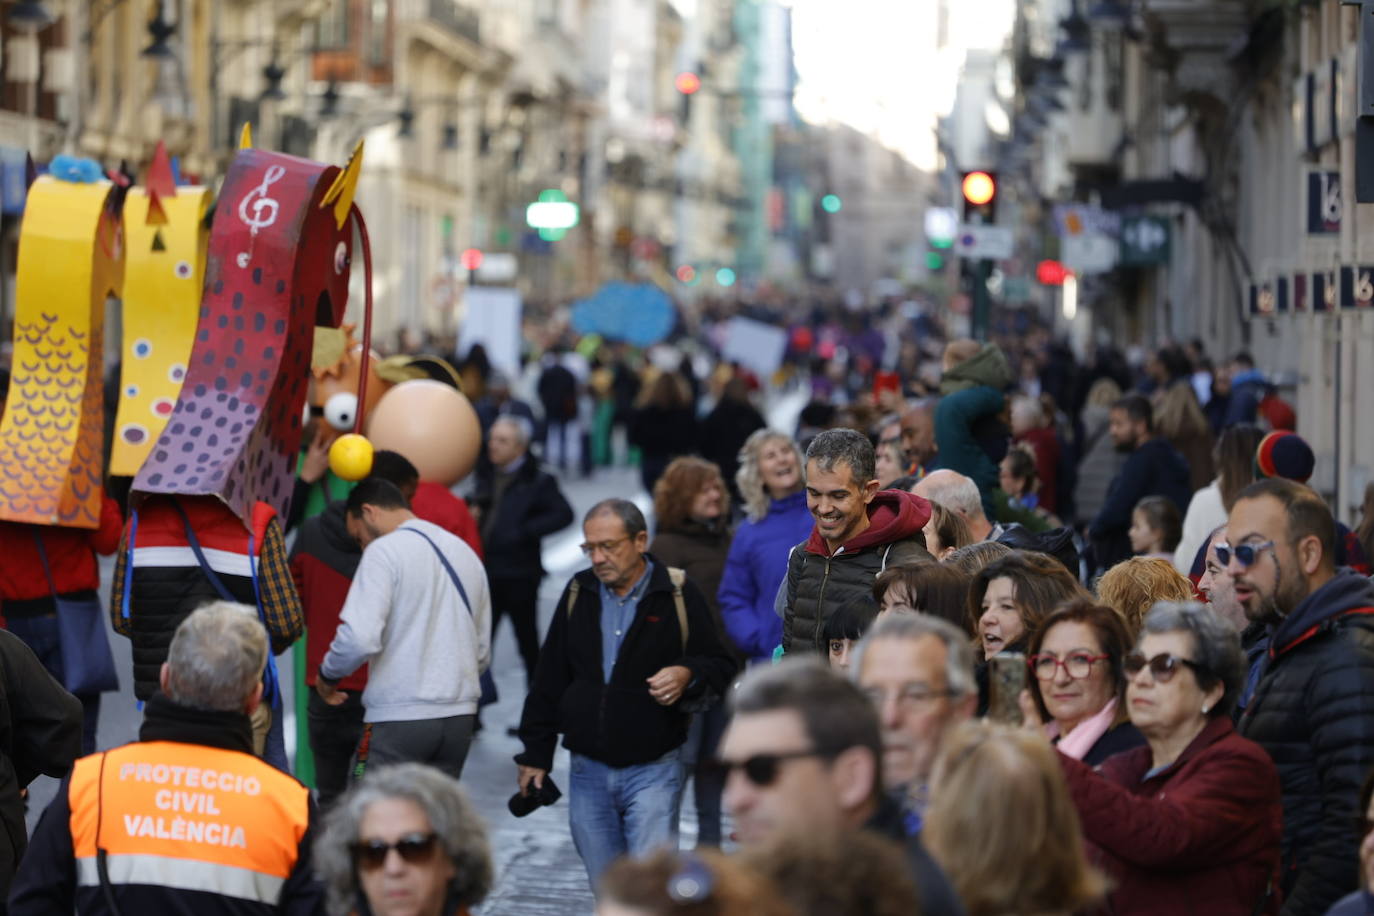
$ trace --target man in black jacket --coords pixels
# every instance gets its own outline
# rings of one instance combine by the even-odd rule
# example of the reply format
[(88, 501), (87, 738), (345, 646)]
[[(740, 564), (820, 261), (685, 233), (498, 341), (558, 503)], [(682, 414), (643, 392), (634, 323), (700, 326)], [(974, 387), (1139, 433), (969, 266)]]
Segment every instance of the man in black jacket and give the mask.
[(522, 417), (500, 416), (491, 425), (487, 448), (490, 464), (479, 469), (471, 504), (477, 515), (493, 607), (493, 643), (502, 615), (509, 615), (528, 680), (532, 682), (539, 651), (537, 623), (538, 591), (544, 572), (541, 562), (541, 539), (565, 528), (574, 521), (574, 514), (553, 476), (540, 469), (528, 450), (533, 430), (529, 422)]
[(572, 754), (569, 820), (573, 839), (594, 887), (607, 865), (621, 854), (640, 855), (664, 845), (675, 846), (684, 773), (679, 751), (686, 737), (689, 715), (682, 704), (702, 703), (723, 694), (735, 672), (735, 662), (719, 638), (703, 594), (692, 584), (645, 552), (648, 538), (644, 516), (632, 502), (613, 498), (596, 504), (583, 520), (584, 550), (593, 567), (574, 576), (557, 605), (525, 704), (519, 734), (525, 750), (516, 756), (520, 792), (539, 790), (552, 767), (558, 733)]
[(1284, 916), (1321, 916), (1337, 899), (1356, 888), (1361, 834), (1356, 825), (1365, 814), (1358, 802), (1360, 789), (1374, 759), (1374, 585), (1370, 580), (1334, 563), (1335, 530), (1332, 514), (1317, 492), (1289, 480), (1269, 479), (1248, 486), (1234, 503), (1223, 540), (1214, 549), (1234, 581), (1235, 594), (1249, 619), (1268, 627), (1268, 644), (1250, 675), (1255, 689), (1239, 722), (1239, 732), (1267, 749), (1279, 771), (1283, 794), (1282, 895)]
[(1109, 486), (1105, 502), (1088, 530), (1095, 556), (1095, 568), (1102, 571), (1132, 556), (1129, 535), (1134, 509), (1139, 501), (1148, 496), (1163, 496), (1175, 504), (1181, 516), (1185, 513), (1192, 496), (1190, 472), (1187, 462), (1167, 440), (1156, 436), (1153, 423), (1153, 410), (1148, 400), (1140, 395), (1129, 395), (1114, 403), (1109, 412), (1109, 430), (1118, 451), (1130, 453), (1125, 464)]

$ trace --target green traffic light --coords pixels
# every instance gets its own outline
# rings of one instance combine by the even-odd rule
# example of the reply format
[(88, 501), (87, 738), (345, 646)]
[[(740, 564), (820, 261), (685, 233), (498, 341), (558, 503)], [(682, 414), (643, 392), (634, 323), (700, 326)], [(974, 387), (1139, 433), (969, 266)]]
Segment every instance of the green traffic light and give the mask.
[(839, 212), (842, 208), (842, 200), (837, 194), (825, 194), (821, 199), (821, 205), (822, 209), (831, 214)]
[(926, 254), (926, 265), (929, 270), (936, 271), (943, 269), (945, 261), (943, 256), (936, 252), (931, 251)]
[(719, 286), (727, 288), (733, 286), (736, 281), (736, 274), (733, 269), (726, 267), (722, 267), (717, 270), (715, 274), (716, 281)]

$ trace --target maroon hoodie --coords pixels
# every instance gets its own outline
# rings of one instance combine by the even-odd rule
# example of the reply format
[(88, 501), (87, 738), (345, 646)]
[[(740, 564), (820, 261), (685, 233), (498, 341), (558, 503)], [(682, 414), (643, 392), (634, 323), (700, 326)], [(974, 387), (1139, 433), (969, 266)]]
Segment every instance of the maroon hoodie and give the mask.
[[(921, 496), (901, 490), (880, 490), (868, 506), (869, 527), (841, 546), (841, 552), (851, 553), (877, 545), (889, 544), (911, 537), (928, 523), (932, 514), (930, 503)], [(828, 545), (814, 525), (806, 547), (807, 552), (824, 557), (831, 556)]]

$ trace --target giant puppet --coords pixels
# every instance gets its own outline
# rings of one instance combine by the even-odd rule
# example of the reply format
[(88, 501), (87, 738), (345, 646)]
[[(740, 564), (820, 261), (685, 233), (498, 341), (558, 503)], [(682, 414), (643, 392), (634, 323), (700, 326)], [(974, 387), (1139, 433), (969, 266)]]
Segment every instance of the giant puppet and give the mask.
[[(353, 198), (361, 162), (361, 144), (344, 169), (251, 147), (246, 139), (230, 165), (221, 190), (209, 239), (204, 291), (182, 386), (164, 427), (134, 479), (130, 514), (115, 578), (116, 629), (133, 640), (135, 691), (141, 700), (153, 696), (172, 633), (187, 614), (202, 602), (221, 598), (256, 605), (277, 653), (299, 638), (303, 625), (300, 605), (289, 575), (282, 524), (291, 498), (316, 325), (338, 328), (346, 307), (355, 227), (366, 245), (366, 232)], [(279, 709), (274, 666), (269, 665), (266, 694)], [(284, 746), (267, 746), (266, 758), (285, 766)], [(261, 752), (264, 729), (256, 722), (255, 739)]]
[(126, 261), (123, 291), (120, 397), (113, 432), (109, 472), (113, 476), (130, 477), (136, 474), (164, 429), (176, 403), (186, 374), (198, 319), (205, 276), (211, 191), (202, 187), (177, 185), (164, 145), (159, 142), (143, 185), (132, 188), (125, 202), (123, 223), (126, 242)]

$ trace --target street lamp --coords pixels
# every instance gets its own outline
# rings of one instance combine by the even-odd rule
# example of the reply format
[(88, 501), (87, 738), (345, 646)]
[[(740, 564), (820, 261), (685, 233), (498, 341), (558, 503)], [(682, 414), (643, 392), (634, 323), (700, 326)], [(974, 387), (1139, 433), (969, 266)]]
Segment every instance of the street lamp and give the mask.
[(7, 22), (17, 31), (32, 32), (39, 31), (49, 26), (55, 22), (55, 18), (42, 2), (35, 0), (25, 0), (11, 6), (6, 15)]
[(176, 33), (176, 25), (165, 20), (160, 4), (157, 14), (148, 22), (147, 28), (153, 42), (140, 52), (140, 56), (151, 59), (171, 59), (175, 58), (175, 52), (168, 43), (168, 39)]
[(331, 76), (321, 96), (320, 118), (332, 118), (337, 114), (340, 100), (340, 93), (337, 79)]
[(282, 83), (287, 71), (279, 64), (275, 52), (270, 62), (263, 68), (262, 73), (266, 86), (261, 95), (262, 100), (283, 101), (288, 97), (282, 87)]

